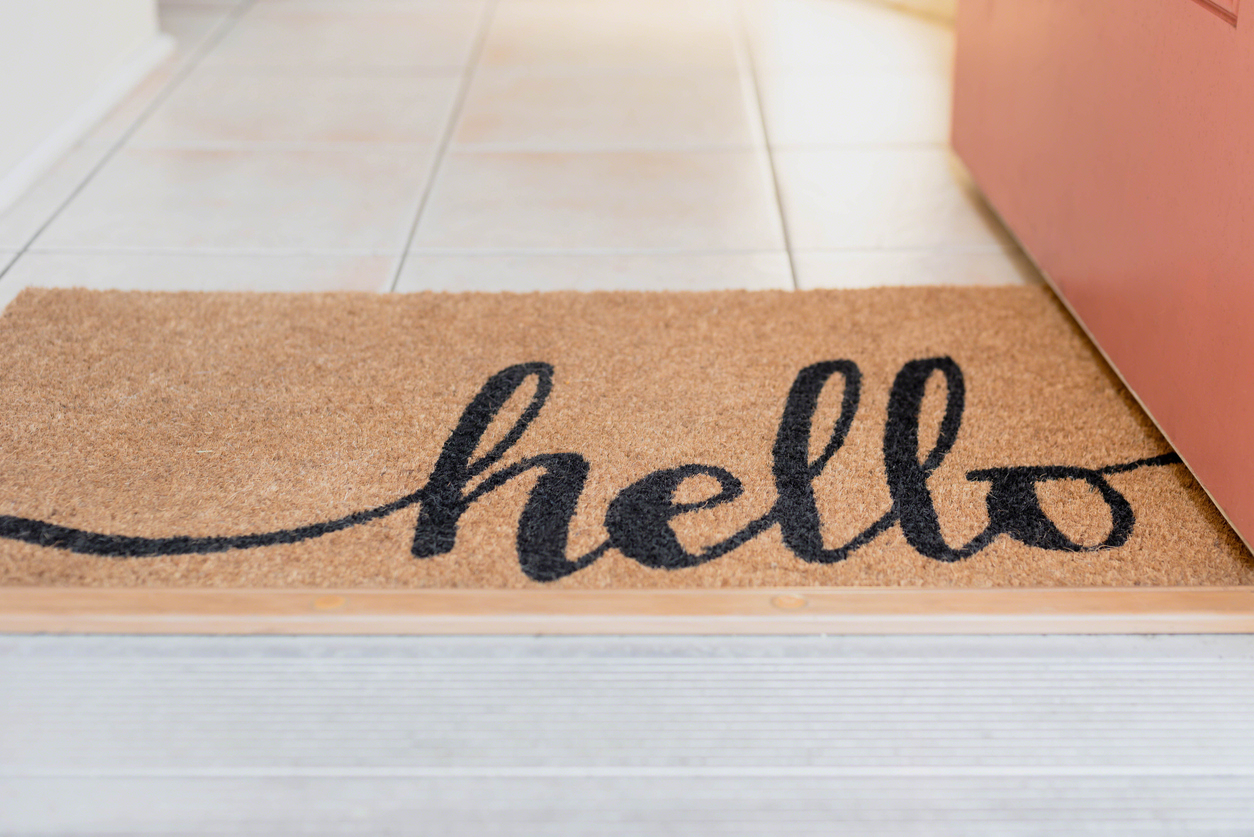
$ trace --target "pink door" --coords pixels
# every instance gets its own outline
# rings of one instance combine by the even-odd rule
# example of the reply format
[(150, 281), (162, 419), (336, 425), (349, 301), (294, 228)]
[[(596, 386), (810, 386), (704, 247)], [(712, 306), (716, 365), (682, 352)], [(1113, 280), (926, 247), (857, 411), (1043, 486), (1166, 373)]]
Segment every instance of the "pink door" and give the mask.
[(1254, 1), (1243, 14), (1235, 0), (959, 0), (953, 141), (983, 192), (1059, 291), (1248, 544), (1254, 537)]

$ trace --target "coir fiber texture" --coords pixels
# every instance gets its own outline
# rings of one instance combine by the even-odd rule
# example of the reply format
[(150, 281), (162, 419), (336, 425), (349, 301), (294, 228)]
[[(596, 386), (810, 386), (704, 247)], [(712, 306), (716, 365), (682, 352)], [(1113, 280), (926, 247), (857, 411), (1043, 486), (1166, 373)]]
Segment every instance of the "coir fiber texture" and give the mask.
[(914, 288), (791, 293), (448, 295), (279, 295), (24, 291), (0, 319), (0, 583), (9, 585), (304, 587), (570, 587), (609, 588), (844, 585), (975, 586), (1228, 585), (1254, 582), (1254, 563), (1197, 484), (1048, 291), (1041, 289)]

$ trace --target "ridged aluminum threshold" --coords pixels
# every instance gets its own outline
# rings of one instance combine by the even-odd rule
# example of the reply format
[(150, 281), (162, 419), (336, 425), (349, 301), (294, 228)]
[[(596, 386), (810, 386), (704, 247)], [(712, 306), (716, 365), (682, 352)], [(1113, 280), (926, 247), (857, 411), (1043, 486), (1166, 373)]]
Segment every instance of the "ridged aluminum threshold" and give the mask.
[(0, 651), (0, 835), (311, 834), (834, 834), (1254, 834), (1254, 639), (1245, 636), (1107, 637), (426, 637), (242, 637), (2, 636)]

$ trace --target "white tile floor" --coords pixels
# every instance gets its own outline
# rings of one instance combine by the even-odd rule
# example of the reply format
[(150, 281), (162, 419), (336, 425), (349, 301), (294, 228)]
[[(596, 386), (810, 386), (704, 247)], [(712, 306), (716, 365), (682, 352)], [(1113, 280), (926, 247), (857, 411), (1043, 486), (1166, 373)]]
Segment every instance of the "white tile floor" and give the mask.
[(947, 147), (953, 31), (941, 21), (863, 0), (253, 0), (177, 0), (161, 5), (163, 28), (179, 40), (179, 51), (20, 201), (0, 215), (0, 305), (26, 285), (219, 290), (461, 290), (801, 288), (890, 284), (1039, 282), (1039, 278), (980, 200)]

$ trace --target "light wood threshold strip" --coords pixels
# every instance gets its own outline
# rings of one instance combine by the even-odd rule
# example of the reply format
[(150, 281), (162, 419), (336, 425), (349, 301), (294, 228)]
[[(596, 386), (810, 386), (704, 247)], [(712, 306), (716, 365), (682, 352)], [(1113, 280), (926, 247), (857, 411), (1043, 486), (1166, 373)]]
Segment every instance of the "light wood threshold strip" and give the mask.
[(1254, 588), (911, 589), (891, 588), (830, 588), (723, 590), (325, 590), (0, 587), (0, 631), (27, 633), (332, 634), (958, 634), (1254, 633)]

